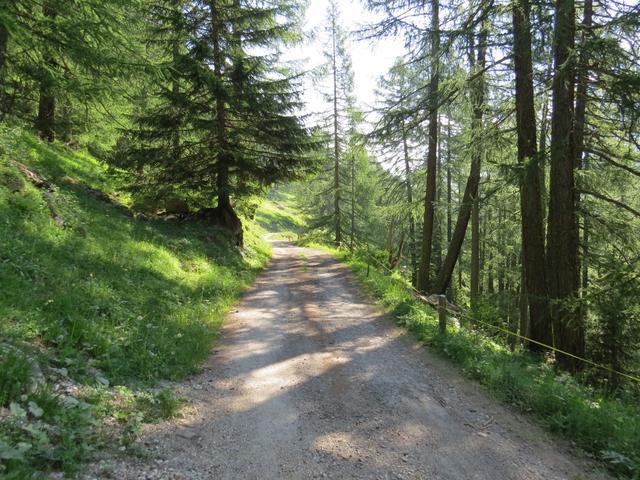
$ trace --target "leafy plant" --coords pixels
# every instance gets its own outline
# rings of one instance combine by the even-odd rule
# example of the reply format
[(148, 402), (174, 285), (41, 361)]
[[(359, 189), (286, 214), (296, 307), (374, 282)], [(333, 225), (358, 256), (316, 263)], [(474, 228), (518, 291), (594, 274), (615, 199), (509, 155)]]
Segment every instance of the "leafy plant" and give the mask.
[(31, 365), (27, 357), (19, 351), (15, 349), (0, 345), (0, 407), (6, 406), (28, 390), (31, 377), (32, 369)]

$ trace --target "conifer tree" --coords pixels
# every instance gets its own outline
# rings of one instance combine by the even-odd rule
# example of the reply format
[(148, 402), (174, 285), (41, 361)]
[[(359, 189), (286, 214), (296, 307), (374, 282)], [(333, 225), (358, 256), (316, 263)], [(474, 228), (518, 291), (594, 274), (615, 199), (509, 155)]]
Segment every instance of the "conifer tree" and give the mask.
[(422, 245), (417, 280), (417, 288), (423, 291), (431, 290), (431, 277), (433, 246), (433, 236), (435, 220), (435, 204), (437, 192), (438, 139), (438, 117), (440, 78), (440, 48), (440, 31), (439, 0), (431, 0), (431, 25), (429, 33), (430, 45), (430, 72), (428, 112), (429, 118), (429, 134), (427, 160), (427, 173), (424, 203), (425, 207), (423, 223)]
[[(125, 72), (131, 69), (125, 64), (139, 61), (127, 30), (136, 24), (138, 4), (119, 0), (104, 2), (100, 0), (87, 0), (80, 2), (72, 2), (61, 0), (16, 0), (3, 7), (0, 16), (0, 79), (4, 77), (6, 88), (2, 90), (5, 96), (20, 96), (22, 116), (32, 116), (36, 128), (42, 138), (51, 141), (63, 130), (59, 120), (58, 106), (64, 96), (88, 103), (102, 100), (108, 91), (118, 88), (116, 80), (122, 79)], [(15, 103), (4, 101), (4, 111), (6, 115)], [(17, 78), (16, 82), (7, 82), (9, 76)], [(36, 95), (29, 95), (31, 89), (38, 91)], [(33, 105), (34, 96), (37, 104)]]
[[(129, 169), (144, 172), (138, 182), (149, 188), (156, 186), (170, 186), (192, 195), (192, 203), (203, 208), (200, 214), (229, 229), (238, 244), (242, 245), (242, 225), (232, 205), (232, 197), (258, 191), (265, 185), (300, 175), (311, 167), (311, 158), (308, 154), (313, 145), (308, 132), (298, 116), (300, 105), (295, 72), (278, 63), (279, 45), (296, 40), (299, 9), (293, 2), (281, 1), (267, 6), (250, 2), (213, 0), (189, 3), (183, 6), (173, 1), (165, 4), (173, 12), (180, 10), (183, 16), (179, 21), (186, 35), (177, 55), (174, 44), (168, 45), (167, 58), (172, 58), (169, 68), (169, 77), (154, 94), (156, 107), (140, 116), (139, 127), (133, 134), (134, 140), (125, 161)], [(145, 169), (154, 173), (144, 176)]]
[(323, 205), (315, 209), (315, 226), (331, 229), (334, 243), (339, 246), (343, 244), (345, 236), (351, 234), (354, 214), (349, 202), (354, 198), (350, 191), (354, 173), (351, 167), (361, 143), (358, 138), (357, 125), (360, 116), (355, 106), (353, 87), (353, 74), (350, 56), (346, 46), (347, 35), (340, 22), (340, 13), (336, 1), (331, 0), (328, 7), (324, 31), (325, 37), (323, 56), (324, 62), (317, 71), (315, 80), (328, 106), (327, 112), (322, 112), (318, 122), (325, 133), (326, 149), (325, 172), (320, 180), (325, 186), (322, 197)]
[[(530, 5), (528, 0), (520, 0), (513, 5), (515, 92), (518, 159), (522, 166), (520, 184), (520, 195), (523, 254), (523, 275), (529, 308), (528, 313), (528, 320), (530, 335), (534, 340), (551, 345), (552, 334), (548, 316), (548, 304), (545, 265), (545, 252), (542, 197), (539, 170), (540, 156), (537, 152), (531, 41)], [(534, 342), (529, 347), (533, 350), (541, 350), (540, 346)]]
[(398, 59), (385, 77), (380, 79), (377, 94), (380, 104), (378, 110), (382, 116), (371, 136), (380, 146), (382, 155), (392, 164), (404, 188), (404, 195), (400, 195), (396, 203), (403, 203), (406, 221), (402, 222), (408, 225), (408, 251), (411, 267), (412, 286), (417, 284), (418, 265), (417, 230), (415, 214), (418, 204), (415, 200), (416, 182), (415, 175), (417, 158), (422, 151), (418, 147), (424, 139), (424, 135), (421, 129), (411, 128), (411, 124), (415, 123), (415, 116), (408, 112), (415, 112), (415, 98), (410, 95), (414, 90), (419, 77), (417, 70), (420, 66), (412, 68)]

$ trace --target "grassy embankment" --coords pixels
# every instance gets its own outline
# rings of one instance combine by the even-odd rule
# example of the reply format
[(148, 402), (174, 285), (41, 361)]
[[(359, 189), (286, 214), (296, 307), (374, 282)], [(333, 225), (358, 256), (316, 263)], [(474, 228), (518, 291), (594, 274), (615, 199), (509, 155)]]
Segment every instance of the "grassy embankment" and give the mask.
[[(0, 478), (42, 478), (44, 471), (73, 471), (98, 448), (115, 444), (122, 452), (134, 449), (133, 439), (141, 423), (174, 415), (180, 403), (170, 389), (157, 387), (164, 380), (173, 380), (197, 372), (215, 340), (224, 315), (269, 259), (271, 249), (259, 236), (264, 230), (248, 221), (245, 236), (246, 247), (242, 252), (232, 246), (222, 231), (204, 224), (137, 219), (117, 199), (118, 185), (102, 164), (85, 152), (43, 144), (27, 133), (5, 129), (0, 134)], [(14, 162), (18, 161), (53, 184), (53, 192), (35, 187)]]
[(299, 240), (308, 227), (306, 217), (295, 208), (295, 200), (292, 194), (285, 189), (281, 188), (272, 190), (272, 191), (256, 213), (255, 220), (269, 232), (274, 232), (271, 236), (272, 239), (282, 239)]

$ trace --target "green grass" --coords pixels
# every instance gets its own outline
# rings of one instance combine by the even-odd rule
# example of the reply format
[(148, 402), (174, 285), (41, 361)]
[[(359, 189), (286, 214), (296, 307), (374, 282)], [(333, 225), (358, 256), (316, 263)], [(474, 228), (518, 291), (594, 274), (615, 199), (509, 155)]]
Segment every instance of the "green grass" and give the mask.
[(604, 462), (611, 470), (622, 478), (640, 479), (640, 407), (636, 404), (602, 396), (579, 383), (567, 374), (558, 374), (546, 363), (522, 351), (512, 352), (504, 345), (471, 328), (450, 326), (447, 335), (439, 334), (437, 314), (432, 308), (423, 304), (413, 296), (406, 280), (394, 275), (386, 275), (372, 265), (367, 269), (366, 252), (351, 253), (319, 245), (311, 245), (330, 252), (349, 265), (366, 289), (403, 325), (415, 334), (417, 338), (458, 365), (466, 375), (482, 384), (496, 397), (534, 416), (548, 429), (565, 437), (588, 456)]
[[(109, 203), (86, 192), (85, 185), (117, 197), (118, 183), (105, 167), (87, 153), (41, 143), (28, 133), (6, 129), (0, 132), (0, 353), (0, 445), (0, 478), (28, 478), (41, 470), (72, 470), (105, 440), (100, 426), (114, 418), (126, 429), (135, 430), (140, 422), (174, 415), (180, 401), (152, 388), (161, 379), (175, 380), (198, 371), (215, 340), (224, 315), (271, 257), (269, 245), (258, 237), (258, 229), (247, 222), (244, 251), (234, 248), (222, 230), (202, 224), (165, 222), (135, 219), (124, 205)], [(47, 206), (42, 192), (25, 180), (13, 161), (23, 163), (56, 185)], [(63, 228), (54, 221), (52, 211), (64, 221)], [(70, 386), (72, 393), (61, 393), (60, 386)], [(35, 367), (45, 379), (37, 384)]]
[(276, 189), (270, 193), (269, 198), (263, 201), (256, 213), (255, 219), (258, 224), (263, 227), (266, 231), (274, 233), (270, 238), (277, 239), (298, 239), (303, 235), (307, 228), (307, 221), (306, 217), (298, 212), (295, 207), (295, 200), (291, 194), (284, 191)]

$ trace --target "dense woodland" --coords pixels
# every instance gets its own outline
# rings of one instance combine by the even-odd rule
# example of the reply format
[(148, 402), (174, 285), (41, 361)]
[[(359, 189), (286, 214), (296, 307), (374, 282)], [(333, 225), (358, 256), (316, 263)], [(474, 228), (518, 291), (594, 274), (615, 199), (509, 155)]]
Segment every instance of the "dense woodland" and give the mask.
[[(326, 170), (314, 183), (299, 186), (317, 225), (343, 246), (372, 244), (387, 253), (378, 255), (388, 268), (400, 270), (419, 291), (447, 295), (450, 301), (469, 307), (470, 318), (515, 332), (507, 340), (541, 354), (550, 346), (625, 373), (638, 373), (640, 266), (638, 172), (640, 158), (638, 129), (639, 97), (638, 5), (588, 0), (584, 2), (477, 1), (473, 2), (368, 2), (371, 9), (382, 14), (382, 20), (353, 34), (362, 41), (387, 35), (404, 35), (408, 52), (380, 81), (373, 125), (365, 125), (354, 105), (348, 54), (337, 11), (330, 11), (328, 26), (337, 48), (328, 48), (328, 59), (338, 66), (329, 72), (337, 89), (327, 94), (332, 103), (333, 129), (325, 127), (331, 138)], [(585, 370), (584, 375), (611, 392), (635, 384), (623, 376), (596, 369), (574, 357), (556, 352), (557, 365), (574, 373)]]
[[(344, 28), (338, 3), (331, 0), (323, 30), (315, 33), (324, 45), (324, 65), (312, 71), (282, 58), (287, 49), (308, 40), (303, 33), (304, 4), (293, 0), (112, 0), (0, 0), (0, 122), (3, 128), (31, 129), (45, 142), (86, 150), (106, 164), (129, 197), (131, 209), (142, 214), (209, 221), (227, 229), (238, 248), (243, 246), (243, 222), (249, 222), (270, 187), (286, 184), (310, 219), (308, 236), (366, 256), (425, 294), (446, 295), (463, 327), (475, 328), (516, 350), (529, 351), (607, 396), (638, 400), (640, 352), (640, 4), (626, 0), (398, 0), (365, 2), (380, 20), (351, 33)], [(350, 42), (384, 41), (385, 37), (403, 37), (406, 52), (379, 81), (376, 106), (359, 105), (349, 51)], [(310, 114), (302, 101), (304, 84), (310, 77), (326, 100), (326, 111)]]

